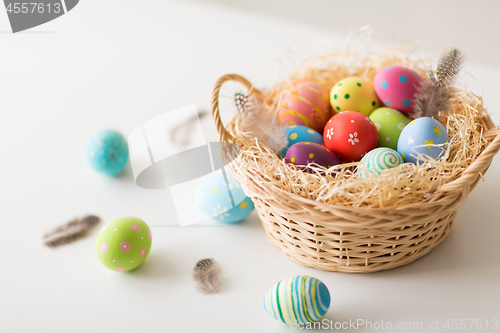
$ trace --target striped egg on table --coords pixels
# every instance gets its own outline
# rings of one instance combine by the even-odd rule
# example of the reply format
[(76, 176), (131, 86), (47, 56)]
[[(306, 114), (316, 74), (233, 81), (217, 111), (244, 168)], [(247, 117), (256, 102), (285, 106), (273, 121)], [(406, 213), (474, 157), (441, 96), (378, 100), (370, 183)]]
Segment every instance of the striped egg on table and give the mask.
[(231, 173), (227, 172), (226, 173), (228, 183), (225, 182), (223, 174), (220, 171), (207, 176), (198, 187), (195, 194), (195, 199), (198, 209), (209, 218), (213, 218), (224, 223), (234, 223), (242, 221), (251, 213), (254, 208), (254, 204), (250, 198), (246, 196), (240, 184)]
[(428, 117), (421, 117), (410, 122), (403, 130), (399, 138), (397, 149), (401, 155), (405, 162), (420, 164), (424, 162), (427, 158), (438, 159), (444, 156), (447, 150), (448, 135), (443, 125), (435, 119)]
[(309, 164), (316, 164), (328, 168), (342, 163), (337, 155), (326, 147), (316, 143), (310, 142), (300, 142), (293, 145), (288, 149), (285, 160), (287, 163), (291, 163), (298, 166), (302, 170), (310, 173), (314, 173), (313, 169), (309, 167)]
[(348, 162), (358, 161), (369, 151), (377, 147), (378, 138), (377, 129), (369, 117), (359, 112), (353, 111), (345, 111), (334, 115), (327, 123), (323, 135), (326, 147), (338, 155), (343, 161)]
[(124, 272), (132, 270), (136, 268), (146, 259), (149, 254), (152, 242), (152, 235), (149, 227), (144, 221), (136, 217), (124, 217), (115, 219), (104, 226), (98, 234), (96, 245), (96, 251), (98, 258), (105, 267), (111, 270), (119, 272)]
[(375, 125), (377, 129), (378, 133), (378, 147), (387, 147), (396, 150), (399, 137), (404, 127), (408, 124), (409, 120), (406, 116), (397, 110), (390, 108), (386, 107), (382, 107), (375, 110), (371, 113), (369, 117)]
[(291, 125), (293, 126), (288, 126), (284, 128), (288, 138), (289, 143), (287, 147), (281, 150), (279, 155), (285, 157), (289, 147), (296, 143), (301, 142), (313, 142), (322, 145), (324, 144), (323, 136), (316, 131), (308, 127), (299, 125)]
[(317, 84), (310, 82), (296, 84), (292, 89), (287, 91), (283, 94), (278, 112), (281, 123), (287, 125), (302, 125), (313, 129), (321, 133), (326, 122), (331, 115), (331, 110), (328, 99), (328, 92)]
[(374, 80), (374, 85), (376, 93), (384, 105), (388, 107), (394, 108), (404, 113), (409, 114), (413, 113), (414, 100), (414, 96), (417, 92), (417, 87), (422, 83), (423, 79), (417, 72), (401, 66), (387, 66), (376, 73)]
[(404, 163), (404, 162), (400, 154), (396, 151), (389, 148), (383, 147), (381, 148), (377, 148), (367, 153), (361, 160), (362, 164), (357, 168), (361, 171), (359, 174), (361, 178), (365, 178), (370, 174), (380, 175), (384, 171), (398, 166)]
[(375, 91), (373, 82), (362, 77), (354, 76), (345, 78), (335, 84), (330, 91), (330, 103), (334, 111), (334, 112), (349, 111), (351, 110), (360, 112), (366, 115), (370, 115), (371, 112), (381, 105), (381, 103)]
[(318, 321), (327, 313), (331, 300), (329, 291), (325, 284), (319, 280), (315, 278), (307, 276), (293, 276), (279, 282), (270, 289), (266, 295), (263, 303), (265, 311), (271, 316), (277, 320), (289, 325), (295, 325), (300, 324), (304, 325)]

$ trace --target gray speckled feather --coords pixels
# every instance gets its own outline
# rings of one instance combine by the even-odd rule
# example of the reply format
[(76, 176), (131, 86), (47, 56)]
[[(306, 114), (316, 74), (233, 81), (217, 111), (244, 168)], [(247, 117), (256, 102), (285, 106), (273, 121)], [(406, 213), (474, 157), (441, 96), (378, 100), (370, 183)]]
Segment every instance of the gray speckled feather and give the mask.
[(220, 267), (217, 262), (212, 259), (202, 259), (196, 263), (193, 274), (193, 277), (196, 283), (196, 286), (199, 291), (205, 294), (216, 293), (219, 291), (219, 284), (222, 271)]
[(421, 85), (417, 86), (417, 92), (415, 95), (415, 101), (414, 112), (416, 118), (423, 117), (432, 117), (437, 118), (439, 111), (444, 111), (450, 108), (450, 102), (453, 92), (452, 86), (464, 64), (465, 58), (465, 54), (457, 49), (452, 49), (442, 54), (438, 63), (435, 74), (432, 70), (428, 71), (428, 80), (425, 80)]
[(252, 133), (253, 137), (257, 138), (259, 142), (270, 148), (273, 151), (278, 152), (289, 145), (288, 136), (283, 124), (279, 120), (277, 114), (261, 106), (260, 103), (253, 98), (237, 92), (234, 97), (234, 101), (236, 108), (242, 119), (242, 126), (244, 131)]

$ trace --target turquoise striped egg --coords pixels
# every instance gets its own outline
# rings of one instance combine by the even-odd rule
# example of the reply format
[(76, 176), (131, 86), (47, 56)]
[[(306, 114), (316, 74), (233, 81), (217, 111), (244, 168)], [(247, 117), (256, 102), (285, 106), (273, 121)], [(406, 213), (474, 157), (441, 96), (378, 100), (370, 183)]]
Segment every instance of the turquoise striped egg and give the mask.
[(287, 147), (282, 149), (279, 153), (280, 157), (285, 157), (288, 150), (291, 146), (297, 143), (302, 142), (311, 142), (319, 144), (324, 146), (324, 141), (322, 135), (316, 131), (308, 127), (300, 125), (291, 125), (293, 126), (288, 126), (284, 128), (285, 132), (287, 133), (288, 141), (289, 143)]
[(289, 325), (305, 324), (309, 322), (315, 322), (321, 319), (326, 313), (330, 305), (330, 294), (328, 288), (319, 280), (315, 278), (307, 276), (293, 276), (279, 282), (269, 290), (264, 299), (264, 307), (266, 312), (273, 317), (278, 320)]
[(378, 175), (385, 170), (393, 168), (398, 166), (404, 162), (400, 154), (396, 151), (389, 148), (384, 147), (380, 148), (377, 148), (367, 153), (361, 160), (362, 164), (360, 167), (360, 177), (365, 178), (371, 173), (377, 175)]

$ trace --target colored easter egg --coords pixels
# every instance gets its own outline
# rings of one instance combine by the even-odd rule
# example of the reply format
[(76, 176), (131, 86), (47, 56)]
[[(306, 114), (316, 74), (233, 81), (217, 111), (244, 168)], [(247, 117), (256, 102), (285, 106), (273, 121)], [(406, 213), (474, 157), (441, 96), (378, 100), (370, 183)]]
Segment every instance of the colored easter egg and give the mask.
[(304, 325), (318, 321), (326, 314), (329, 308), (331, 299), (329, 290), (324, 283), (315, 278), (307, 276), (293, 276), (279, 282), (270, 289), (266, 295), (263, 302), (265, 311), (271, 316), (277, 320), (289, 325), (296, 325), (300, 324)]
[(413, 113), (414, 100), (414, 96), (417, 91), (417, 87), (422, 83), (423, 79), (419, 74), (407, 68), (398, 66), (388, 66), (378, 71), (374, 79), (374, 85), (376, 93), (384, 105), (388, 107), (394, 108), (404, 113), (410, 114)]
[(427, 117), (421, 117), (410, 122), (403, 130), (398, 141), (397, 151), (401, 154), (405, 162), (419, 164), (425, 161), (423, 158), (419, 158), (419, 155), (426, 155), (431, 158), (438, 159), (444, 156), (447, 149), (448, 135), (443, 125), (435, 119)]
[(119, 272), (124, 272), (132, 270), (139, 266), (145, 260), (149, 254), (152, 242), (152, 237), (150, 229), (144, 221), (135, 217), (124, 217), (115, 219), (104, 226), (99, 233), (97, 238), (96, 249), (97, 255), (102, 264), (108, 269)]
[(296, 84), (294, 88), (284, 93), (280, 105), (279, 112), (279, 118), (281, 123), (287, 125), (302, 125), (316, 130), (321, 133), (326, 122), (331, 115), (331, 111), (328, 99), (328, 92), (318, 85), (310, 82)]
[(345, 111), (335, 115), (327, 122), (323, 135), (326, 147), (338, 155), (345, 162), (359, 161), (367, 152), (377, 147), (378, 138), (377, 129), (369, 117), (359, 112), (353, 111)]
[(289, 143), (287, 147), (281, 150), (280, 155), (284, 157), (286, 155), (288, 148), (296, 143), (301, 142), (313, 142), (322, 145), (324, 144), (323, 136), (316, 131), (308, 127), (299, 125), (291, 125), (293, 126), (288, 126), (284, 128), (284, 129), (287, 134), (288, 139)]
[(198, 207), (208, 218), (212, 218), (225, 223), (235, 223), (244, 220), (251, 212), (255, 208), (254, 204), (250, 198), (246, 196), (240, 184), (231, 173), (226, 172), (228, 182), (227, 185), (221, 172), (210, 174), (199, 186), (196, 191), (196, 203)]
[(410, 120), (403, 114), (397, 110), (390, 108), (386, 107), (382, 107), (375, 110), (371, 113), (369, 117), (375, 125), (377, 129), (378, 133), (378, 147), (387, 147), (396, 150), (399, 137), (403, 129)]
[(330, 95), (330, 104), (335, 112), (348, 111), (357, 111), (369, 116), (374, 109), (382, 105), (375, 91), (373, 82), (364, 78), (355, 76), (343, 79), (335, 84), (331, 90)]
[(404, 163), (404, 162), (400, 154), (396, 151), (389, 148), (384, 147), (380, 148), (377, 148), (369, 152), (361, 159), (362, 165), (360, 169), (360, 177), (364, 178), (371, 173), (377, 175), (379, 175), (382, 171), (396, 167)]
[(87, 146), (87, 153), (86, 151), (87, 158), (93, 168), (99, 172), (112, 176), (115, 176), (123, 172), (127, 164), (129, 156), (128, 146), (124, 137), (118, 132), (110, 130), (103, 130), (94, 134), (91, 138)]
[(290, 147), (287, 152), (285, 161), (301, 167), (302, 170), (307, 172), (314, 173), (312, 169), (307, 167), (309, 164), (314, 163), (327, 168), (337, 165), (342, 163), (338, 156), (333, 152), (327, 148), (319, 144), (310, 142), (299, 142)]

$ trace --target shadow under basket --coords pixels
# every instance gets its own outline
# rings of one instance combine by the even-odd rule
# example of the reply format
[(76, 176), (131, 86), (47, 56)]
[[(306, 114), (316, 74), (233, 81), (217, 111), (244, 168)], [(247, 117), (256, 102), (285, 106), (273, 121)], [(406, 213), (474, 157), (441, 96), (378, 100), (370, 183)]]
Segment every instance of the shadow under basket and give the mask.
[[(323, 270), (353, 273), (366, 273), (390, 269), (410, 263), (431, 251), (447, 236), (452, 227), (458, 208), (464, 204), (470, 192), (489, 168), (493, 157), (500, 148), (500, 130), (493, 125), (488, 115), (484, 114), (486, 131), (484, 136), (488, 142), (481, 154), (464, 170), (459, 178), (438, 187), (431, 199), (409, 205), (386, 208), (364, 208), (327, 204), (284, 191), (278, 192), (272, 183), (255, 182), (256, 175), (239, 173), (237, 177), (246, 193), (253, 201), (270, 242), (277, 246), (287, 257), (303, 265)], [(234, 126), (226, 128), (222, 123), (219, 112), (219, 92), (223, 84), (228, 81), (237, 81), (246, 87), (249, 96), (261, 94), (247, 79), (235, 74), (229, 74), (221, 77), (214, 85), (211, 103), (212, 115), (222, 141), (237, 143), (238, 129)], [(238, 157), (228, 166), (237, 175)]]

